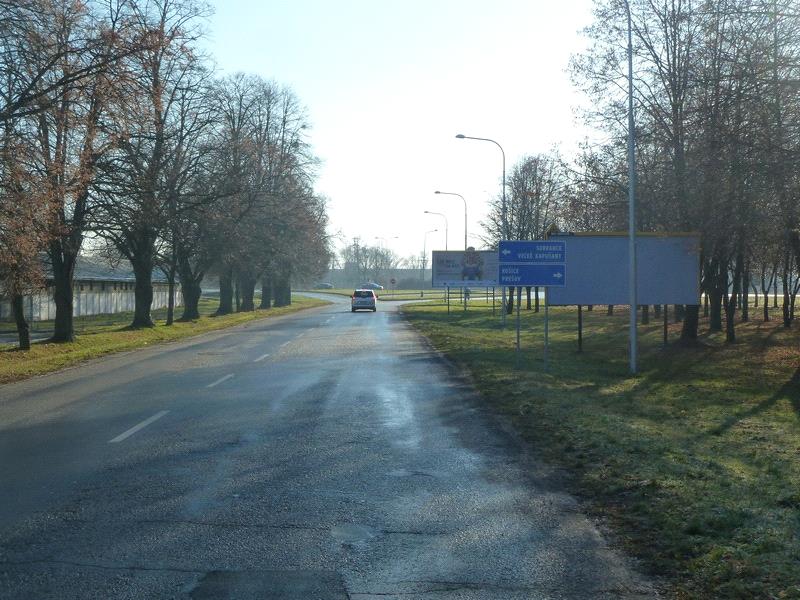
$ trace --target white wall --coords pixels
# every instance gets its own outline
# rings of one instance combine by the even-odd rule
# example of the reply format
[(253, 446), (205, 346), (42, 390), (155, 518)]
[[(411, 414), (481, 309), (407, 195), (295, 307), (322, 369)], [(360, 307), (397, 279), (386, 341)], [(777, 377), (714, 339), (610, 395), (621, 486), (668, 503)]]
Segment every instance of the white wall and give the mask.
[[(74, 287), (73, 308), (73, 316), (79, 316), (133, 312), (135, 304), (135, 297), (132, 283), (127, 283), (128, 289), (121, 289), (124, 284), (116, 283), (118, 289), (114, 290), (114, 282), (105, 282), (105, 289), (101, 289), (103, 282), (92, 282), (91, 291), (87, 282), (76, 282)], [(25, 297), (24, 303), (26, 315), (30, 321), (54, 320), (56, 310), (51, 288), (39, 293)], [(154, 284), (152, 309), (164, 308), (168, 305), (169, 293), (167, 284)], [(0, 299), (0, 320), (9, 321), (13, 320), (9, 301)], [(175, 306), (182, 306), (182, 296), (180, 286), (175, 284)]]

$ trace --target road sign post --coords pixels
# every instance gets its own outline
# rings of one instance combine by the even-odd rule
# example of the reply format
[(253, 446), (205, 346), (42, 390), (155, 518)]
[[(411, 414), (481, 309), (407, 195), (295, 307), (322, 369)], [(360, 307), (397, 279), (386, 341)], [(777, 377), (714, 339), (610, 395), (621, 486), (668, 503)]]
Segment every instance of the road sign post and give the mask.
[[(566, 243), (562, 240), (533, 240), (531, 241), (501, 241), (499, 245), (499, 285), (507, 285), (513, 287), (532, 286), (545, 287), (545, 342), (544, 365), (547, 370), (548, 318), (547, 287), (562, 287), (566, 285)], [(520, 308), (521, 294), (517, 296), (517, 317), (516, 350), (518, 360), (520, 351)]]

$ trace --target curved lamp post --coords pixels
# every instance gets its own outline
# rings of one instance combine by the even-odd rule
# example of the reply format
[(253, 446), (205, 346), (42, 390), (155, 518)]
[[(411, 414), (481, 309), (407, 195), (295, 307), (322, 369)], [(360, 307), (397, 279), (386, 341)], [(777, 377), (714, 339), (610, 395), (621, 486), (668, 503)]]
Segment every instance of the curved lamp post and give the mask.
[(433, 193), (437, 194), (446, 195), (457, 196), (461, 198), (464, 204), (464, 249), (466, 250), (468, 246), (467, 239), (467, 204), (465, 198), (460, 194), (456, 193), (439, 191), (438, 190)]
[(421, 281), (425, 282), (424, 281), (424, 274), (427, 261), (427, 235), (438, 231), (438, 229), (434, 229), (425, 232), (424, 237), (423, 251), (422, 264)]
[(445, 231), (446, 237), (445, 242), (445, 250), (448, 251), (448, 223), (446, 215), (442, 213), (431, 211), (425, 210), (424, 213), (429, 214), (440, 216), (444, 219), (445, 223)]
[[(492, 139), (486, 138), (467, 136), (463, 134), (458, 134), (454, 136), (458, 139), (466, 139), (489, 142), (494, 144), (500, 149), (502, 156), (502, 197), (501, 220), (501, 239), (508, 239), (507, 215), (505, 175), (505, 154), (501, 145), (496, 141)], [(502, 323), (505, 327), (506, 319), (506, 287), (501, 285), (502, 291), (502, 299), (503, 303), (502, 316)]]
[(502, 197), (501, 220), (502, 229), (501, 236), (504, 240), (508, 238), (506, 198), (505, 189), (506, 189), (505, 180), (505, 154), (503, 148), (497, 141), (487, 138), (474, 137), (461, 134), (454, 136), (458, 139), (466, 139), (490, 142), (496, 145), (500, 149), (502, 156)]

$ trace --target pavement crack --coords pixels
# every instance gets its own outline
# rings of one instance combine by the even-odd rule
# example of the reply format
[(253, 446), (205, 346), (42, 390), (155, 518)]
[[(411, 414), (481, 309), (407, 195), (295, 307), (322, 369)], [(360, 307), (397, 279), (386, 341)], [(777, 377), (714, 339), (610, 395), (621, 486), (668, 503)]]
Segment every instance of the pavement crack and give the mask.
[(188, 569), (176, 567), (159, 567), (140, 565), (113, 565), (97, 563), (74, 561), (50, 558), (44, 559), (32, 559), (21, 561), (0, 561), (0, 566), (25, 566), (41, 564), (48, 564), (61, 565), (82, 568), (89, 568), (113, 571), (130, 571), (153, 572), (171, 572), (191, 574), (201, 574), (207, 572), (199, 569)]
[(390, 535), (406, 535), (429, 536), (442, 536), (449, 535), (449, 532), (426, 531), (402, 530), (388, 530), (384, 529), (380, 530), (383, 534)]
[(294, 524), (275, 524), (253, 523), (225, 522), (214, 522), (193, 520), (177, 519), (146, 519), (133, 521), (137, 524), (183, 525), (211, 527), (230, 529), (263, 529), (286, 530), (329, 531), (330, 527), (325, 527)]
[(426, 588), (421, 590), (402, 592), (398, 591), (388, 592), (365, 591), (359, 592), (350, 592), (354, 596), (368, 595), (379, 596), (395, 596), (428, 594), (432, 592), (442, 592), (464, 590), (478, 590), (505, 592), (528, 592), (541, 591), (541, 589), (524, 586), (502, 585), (484, 582), (454, 581), (420, 580), (404, 580), (402, 581), (386, 582), (386, 585), (393, 586), (423, 586)]

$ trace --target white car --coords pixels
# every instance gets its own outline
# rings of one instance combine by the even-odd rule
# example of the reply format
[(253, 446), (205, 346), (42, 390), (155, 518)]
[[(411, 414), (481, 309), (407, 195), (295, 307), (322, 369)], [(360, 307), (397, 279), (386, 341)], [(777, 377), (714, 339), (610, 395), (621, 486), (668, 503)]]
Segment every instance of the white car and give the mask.
[(372, 310), (374, 313), (377, 309), (376, 304), (377, 298), (373, 290), (369, 289), (356, 289), (351, 298), (351, 312), (361, 309)]

